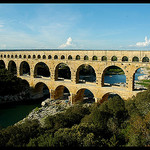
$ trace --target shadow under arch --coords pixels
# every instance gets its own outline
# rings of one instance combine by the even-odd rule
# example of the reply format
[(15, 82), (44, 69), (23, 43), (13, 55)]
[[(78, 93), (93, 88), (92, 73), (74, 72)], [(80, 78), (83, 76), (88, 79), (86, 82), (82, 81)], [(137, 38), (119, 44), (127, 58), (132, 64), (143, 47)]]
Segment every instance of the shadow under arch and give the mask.
[(117, 96), (121, 99), (122, 99), (120, 95), (116, 93), (110, 92), (106, 93), (105, 93), (99, 103), (101, 104), (105, 101), (109, 100), (109, 99), (114, 97)]
[(107, 86), (119, 86), (126, 87), (126, 76), (124, 70), (120, 67), (113, 65), (111, 66), (109, 66), (104, 69), (102, 75), (102, 80), (101, 85), (102, 87)]
[(12, 61), (9, 61), (8, 65), (8, 69), (13, 75), (17, 76), (17, 70), (16, 63), (15, 62), (11, 60)]
[(57, 99), (62, 100), (68, 100), (70, 95), (70, 91), (69, 90), (66, 86), (62, 85), (60, 85), (55, 89), (55, 93), (54, 98), (56, 101)]
[(94, 95), (93, 92), (90, 92), (92, 91), (86, 88), (81, 88), (83, 89), (79, 89), (76, 94), (74, 99), (73, 103), (79, 102), (86, 103), (94, 103), (95, 101)]
[(96, 74), (95, 70), (91, 65), (84, 64), (80, 65), (77, 69), (76, 74), (76, 83), (81, 83), (92, 82), (96, 82)]
[(32, 96), (32, 99), (44, 98), (42, 97), (46, 98), (50, 98), (50, 94), (49, 89), (46, 84), (42, 82), (38, 82), (32, 90), (31, 92)]
[(30, 67), (28, 62), (24, 61), (22, 61), (20, 65), (20, 76), (26, 76), (30, 75)]
[(3, 60), (0, 60), (0, 69), (5, 69), (6, 68), (5, 63)]
[(30, 85), (28, 81), (24, 79), (22, 79), (23, 84), (25, 85), (25, 89), (30, 89)]
[(48, 66), (43, 62), (39, 62), (35, 65), (34, 70), (34, 78), (48, 77), (50, 77), (50, 71)]
[(55, 81), (60, 80), (68, 79), (71, 80), (71, 71), (69, 66), (65, 63), (60, 63), (56, 66), (55, 71)]

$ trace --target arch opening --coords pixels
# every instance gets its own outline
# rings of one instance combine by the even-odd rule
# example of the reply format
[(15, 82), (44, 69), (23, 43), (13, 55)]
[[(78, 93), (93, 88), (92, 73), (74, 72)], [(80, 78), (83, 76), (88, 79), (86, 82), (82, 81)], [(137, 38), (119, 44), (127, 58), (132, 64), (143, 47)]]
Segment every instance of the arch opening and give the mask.
[(92, 59), (93, 60), (97, 60), (97, 56), (93, 56)]
[(76, 57), (76, 60), (80, 60), (80, 56), (78, 54)]
[(149, 84), (149, 75), (145, 74), (145, 70), (147, 73), (147, 69), (149, 68), (141, 67), (137, 69), (133, 75), (133, 79), (132, 88), (134, 90), (143, 90), (147, 89), (147, 87)]
[(142, 62), (149, 62), (149, 58), (147, 57), (143, 57)]
[(40, 63), (37, 63), (34, 69), (34, 78), (41, 78), (46, 77), (50, 77), (50, 72), (48, 66), (44, 63), (42, 62), (38, 62)]
[(117, 57), (115, 56), (114, 55), (111, 59), (111, 61), (117, 61)]
[(69, 100), (70, 93), (67, 87), (66, 87), (62, 85), (58, 86), (55, 90), (55, 92), (54, 99), (57, 100)]
[(127, 62), (128, 61), (128, 57), (127, 56), (123, 56), (122, 59), (123, 62)]
[(68, 65), (64, 63), (61, 63), (57, 65), (55, 71), (55, 81), (59, 80), (60, 81), (64, 81), (62, 80), (67, 79), (71, 80), (71, 73), (70, 69)]
[(89, 89), (83, 88), (79, 90), (78, 90), (75, 97), (74, 102), (74, 103), (78, 102), (87, 103), (94, 103), (95, 101), (94, 95)]
[(101, 61), (107, 61), (107, 57), (106, 56), (102, 56)]
[(96, 75), (95, 71), (93, 67), (89, 65), (84, 64), (80, 66), (79, 66), (76, 73), (76, 83), (81, 83), (92, 82), (96, 82)]
[(3, 60), (0, 60), (0, 69), (4, 69), (5, 68), (5, 64)]
[(106, 70), (103, 71), (102, 78), (102, 87), (107, 86), (115, 86), (126, 87), (126, 77), (124, 72), (120, 67), (116, 66), (112, 65), (114, 66), (110, 66), (104, 69)]
[(139, 58), (136, 56), (134, 56), (132, 60), (132, 62), (139, 62)]
[(17, 70), (16, 63), (15, 62), (11, 60), (12, 61), (9, 61), (8, 65), (8, 69), (13, 75), (17, 76)]
[(30, 68), (29, 64), (25, 61), (23, 61), (22, 63), (21, 61), (20, 68), (20, 76), (29, 76), (30, 74)]
[(117, 96), (118, 98), (119, 96), (120, 101), (122, 99), (120, 95), (119, 95), (115, 93), (109, 92), (105, 94), (104, 94), (100, 102), (101, 105), (104, 101), (110, 100), (112, 98)]
[(32, 99), (45, 98), (43, 99), (50, 98), (50, 94), (49, 89), (46, 84), (42, 82), (38, 82), (32, 90), (31, 97), (32, 95)]

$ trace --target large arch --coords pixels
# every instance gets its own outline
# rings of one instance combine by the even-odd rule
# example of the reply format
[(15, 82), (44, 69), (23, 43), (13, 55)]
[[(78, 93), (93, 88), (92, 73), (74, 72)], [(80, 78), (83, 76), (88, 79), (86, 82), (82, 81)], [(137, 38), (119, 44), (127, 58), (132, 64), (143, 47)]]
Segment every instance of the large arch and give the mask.
[(50, 77), (50, 73), (49, 68), (44, 62), (39, 62), (35, 65), (34, 70), (34, 77), (37, 78), (46, 77)]
[(5, 62), (2, 60), (0, 60), (0, 69), (4, 69), (5, 67)]
[(141, 90), (145, 89), (144, 86), (140, 85), (137, 83), (139, 79), (138, 80), (139, 76), (141, 76), (145, 74), (142, 72), (142, 68), (144, 67), (140, 67), (138, 68), (137, 68), (133, 74), (133, 79), (132, 86), (132, 90)]
[(59, 85), (55, 90), (54, 99), (57, 100), (57, 99), (62, 100), (68, 100), (70, 95), (70, 92), (68, 88), (67, 87), (63, 85)]
[(46, 98), (50, 98), (50, 94), (48, 86), (44, 83), (42, 82), (38, 82), (35, 86), (32, 91), (33, 99), (36, 98), (34, 99), (40, 98), (44, 98), (42, 97)]
[[(111, 66), (109, 66), (105, 68), (102, 74), (102, 80), (101, 85), (102, 87), (107, 86), (113, 86), (111, 85), (115, 86), (113, 85), (117, 86), (121, 86), (125, 87), (126, 85), (126, 78), (125, 73), (123, 69), (117, 66), (113, 65)], [(120, 75), (124, 75), (125, 76), (120, 76)]]
[(101, 104), (105, 101), (110, 100), (108, 99), (115, 97), (113, 96), (117, 96), (121, 99), (122, 99), (120, 95), (116, 93), (110, 92), (106, 92), (108, 93), (105, 93), (99, 103)]
[(77, 68), (76, 75), (76, 83), (81, 83), (92, 82), (96, 82), (96, 73), (94, 68), (90, 65), (83, 64), (81, 65)]
[(12, 61), (9, 61), (8, 65), (8, 69), (12, 74), (17, 75), (17, 70), (16, 63), (15, 62), (11, 60)]
[(24, 61), (22, 63), (21, 61), (20, 68), (20, 76), (26, 76), (30, 75), (30, 67), (28, 63), (29, 62)]
[(87, 103), (85, 102), (91, 103), (95, 102), (95, 100), (93, 92), (92, 93), (89, 89), (83, 88), (81, 89), (79, 89), (76, 94), (74, 99), (73, 103), (80, 102)]
[(71, 80), (71, 72), (70, 68), (67, 64), (63, 63), (60, 63), (56, 66), (55, 71), (55, 81), (60, 80), (68, 79)]

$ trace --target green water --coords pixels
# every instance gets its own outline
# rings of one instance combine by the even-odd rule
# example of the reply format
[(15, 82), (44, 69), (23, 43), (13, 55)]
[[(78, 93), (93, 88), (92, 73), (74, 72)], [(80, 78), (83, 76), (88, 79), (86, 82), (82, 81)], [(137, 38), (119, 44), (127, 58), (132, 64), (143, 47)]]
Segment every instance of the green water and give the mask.
[(5, 128), (16, 123), (26, 117), (34, 108), (39, 107), (41, 106), (41, 102), (40, 101), (30, 104), (10, 104), (6, 106), (1, 106), (0, 109), (0, 127)]

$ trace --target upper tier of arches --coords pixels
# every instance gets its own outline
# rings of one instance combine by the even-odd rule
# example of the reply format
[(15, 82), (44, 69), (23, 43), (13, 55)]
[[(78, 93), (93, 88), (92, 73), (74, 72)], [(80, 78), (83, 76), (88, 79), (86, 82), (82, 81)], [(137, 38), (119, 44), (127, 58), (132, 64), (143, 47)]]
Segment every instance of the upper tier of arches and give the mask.
[[(129, 62), (129, 57), (124, 55), (125, 56), (120, 57), (113, 55), (108, 59), (108, 56), (106, 55), (100, 56), (96, 55), (90, 56), (87, 55), (81, 56), (78, 54), (74, 56), (70, 55), (70, 54), (66, 56), (65, 54), (57, 55), (51, 56), (53, 55), (48, 55), (42, 54), (44, 55), (36, 54), (37, 55), (33, 54), (34, 55), (28, 54), (29, 55), (24, 54), (20, 55), (22, 54), (17, 55), (19, 54), (2, 54), (1, 53), (0, 58), (17, 59), (21, 58), (22, 59), (47, 59), (62, 60), (62, 59), (65, 60), (84, 60), (88, 61), (86, 60), (97, 61), (110, 61), (115, 62), (119, 61), (120, 63), (120, 61), (125, 62)], [(143, 63), (149, 62), (150, 57), (144, 56), (141, 58), (139, 58), (139, 57), (135, 55), (130, 58), (130, 62), (145, 62)]]

